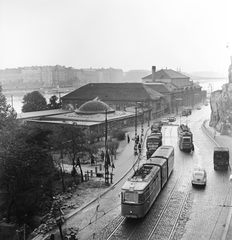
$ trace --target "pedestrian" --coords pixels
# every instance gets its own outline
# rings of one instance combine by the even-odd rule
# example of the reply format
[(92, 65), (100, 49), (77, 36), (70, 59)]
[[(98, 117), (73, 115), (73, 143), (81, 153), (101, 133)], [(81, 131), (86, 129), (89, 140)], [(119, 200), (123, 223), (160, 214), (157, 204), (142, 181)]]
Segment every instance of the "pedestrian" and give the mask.
[(136, 156), (138, 154), (137, 151), (137, 144), (135, 144), (134, 147), (134, 155)]
[(141, 143), (139, 141), (138, 147), (140, 155), (141, 153)]
[(91, 156), (91, 165), (94, 165), (94, 157), (92, 153)]
[(101, 156), (101, 160), (104, 161), (105, 154), (104, 153), (102, 149)]
[(127, 137), (128, 143), (130, 143), (130, 136), (128, 134)]

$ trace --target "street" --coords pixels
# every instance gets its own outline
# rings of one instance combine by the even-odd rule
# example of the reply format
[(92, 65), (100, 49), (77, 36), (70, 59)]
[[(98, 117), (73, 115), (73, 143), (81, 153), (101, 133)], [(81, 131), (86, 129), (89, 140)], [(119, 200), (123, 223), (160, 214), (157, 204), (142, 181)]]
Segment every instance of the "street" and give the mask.
[[(173, 220), (173, 215), (177, 216), (176, 226), (171, 239), (195, 240), (204, 239), (220, 239), (225, 233), (225, 226), (228, 225), (228, 215), (231, 198), (232, 193), (229, 180), (230, 170), (226, 172), (215, 171), (213, 168), (213, 160), (212, 155), (215, 144), (205, 133), (202, 128), (203, 122), (210, 117), (210, 110), (209, 106), (203, 106), (201, 110), (194, 110), (191, 116), (185, 117), (177, 117), (176, 122), (162, 127), (163, 139), (163, 145), (172, 145), (175, 149), (175, 160), (174, 171), (169, 181), (146, 216), (141, 220), (128, 219), (117, 231), (117, 236), (111, 239), (165, 239)], [(122, 219), (120, 212), (120, 190), (126, 179), (132, 173), (130, 172), (108, 192), (93, 203), (68, 219), (63, 226), (63, 229), (74, 227), (79, 227), (78, 239), (106, 239), (119, 223)], [(177, 145), (177, 127), (179, 123), (188, 124), (193, 133), (195, 149), (194, 153), (188, 153), (180, 151)], [(200, 166), (206, 169), (208, 181), (205, 188), (192, 187), (190, 183), (192, 170), (196, 166)], [(163, 219), (158, 226), (158, 231), (154, 234), (150, 234), (161, 211), (175, 186), (175, 194), (173, 194), (175, 201), (171, 202), (167, 212), (163, 214)], [(126, 146), (124, 154), (124, 163), (120, 167), (129, 169), (136, 160), (133, 151), (133, 142)], [(141, 159), (146, 160), (146, 152), (145, 145), (143, 145)], [(182, 205), (177, 215), (176, 210), (178, 201), (182, 201)], [(220, 140), (223, 145), (223, 136), (217, 136), (215, 140)]]

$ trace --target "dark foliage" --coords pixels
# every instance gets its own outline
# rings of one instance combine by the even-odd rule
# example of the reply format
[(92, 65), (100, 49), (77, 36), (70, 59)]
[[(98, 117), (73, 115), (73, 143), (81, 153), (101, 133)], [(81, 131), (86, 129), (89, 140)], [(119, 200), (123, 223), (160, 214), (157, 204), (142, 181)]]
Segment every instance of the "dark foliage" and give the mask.
[(58, 97), (55, 95), (53, 95), (49, 100), (50, 103), (47, 105), (47, 109), (60, 109), (62, 105), (60, 104), (62, 103), (57, 101), (59, 100)]
[(28, 93), (23, 97), (23, 101), (22, 112), (27, 112), (38, 111), (45, 110), (47, 109), (47, 105), (46, 98), (38, 91), (34, 91), (30, 93)]

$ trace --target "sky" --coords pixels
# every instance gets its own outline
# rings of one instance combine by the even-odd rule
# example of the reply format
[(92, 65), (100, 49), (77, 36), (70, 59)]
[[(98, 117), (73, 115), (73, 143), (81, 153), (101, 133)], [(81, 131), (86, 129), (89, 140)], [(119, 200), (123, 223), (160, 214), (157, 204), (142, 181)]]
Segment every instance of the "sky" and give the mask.
[(155, 65), (157, 70), (166, 68), (186, 72), (210, 71), (223, 73), (227, 74), (232, 52), (232, 0), (227, 0), (0, 0), (0, 69), (33, 66), (59, 65), (78, 69), (85, 68), (116, 68), (125, 71), (139, 69), (150, 70)]

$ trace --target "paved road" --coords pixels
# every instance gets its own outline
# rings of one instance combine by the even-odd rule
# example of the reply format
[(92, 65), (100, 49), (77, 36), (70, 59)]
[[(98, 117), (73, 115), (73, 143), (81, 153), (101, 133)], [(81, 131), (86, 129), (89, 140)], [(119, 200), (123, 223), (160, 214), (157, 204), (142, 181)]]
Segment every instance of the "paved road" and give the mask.
[[(69, 220), (65, 223), (66, 227), (75, 226), (82, 226), (88, 225), (90, 216), (97, 217), (93, 214), (96, 214), (96, 208), (99, 204), (99, 210), (98, 214), (102, 214), (103, 217), (105, 211), (111, 211), (111, 218), (107, 217), (109, 223), (112, 218), (117, 218), (117, 215), (120, 210), (120, 195), (118, 195), (120, 192), (121, 186), (120, 184), (116, 186), (115, 185), (124, 175), (128, 173), (128, 169), (135, 163), (136, 159), (133, 154), (134, 141), (130, 141), (130, 143), (126, 144), (125, 148), (115, 162), (114, 179), (114, 184), (106, 191), (110, 191), (110, 189), (115, 188), (114, 191), (116, 194), (106, 198), (102, 197), (100, 200), (104, 202), (96, 202), (96, 199), (93, 199), (94, 204), (90, 207), (86, 206), (82, 206), (82, 208), (78, 210), (79, 219), (75, 218), (71, 213)], [(214, 130), (209, 126), (209, 122), (206, 120), (205, 125), (208, 134), (211, 139), (221, 146), (228, 146), (232, 153), (232, 138), (227, 136), (223, 136), (217, 133), (215, 139), (213, 139), (214, 134)], [(224, 228), (223, 235), (221, 239), (226, 240), (232, 239), (232, 225), (231, 220), (232, 210), (229, 210), (227, 219), (226, 224)], [(107, 223), (106, 218), (102, 217), (99, 225), (93, 225), (90, 231), (90, 234), (98, 231), (102, 228), (106, 226)], [(134, 136), (134, 127), (132, 127), (127, 129), (131, 137)], [(141, 132), (141, 126), (138, 126), (138, 134), (142, 133)], [(148, 131), (148, 126), (146, 122), (144, 129)], [(177, 123), (181, 122), (181, 118), (177, 118)], [(145, 146), (142, 155), (145, 156)], [(83, 234), (83, 240), (85, 237)], [(104, 211), (103, 211), (102, 211), (104, 206)], [(230, 205), (232, 206), (232, 202)]]

